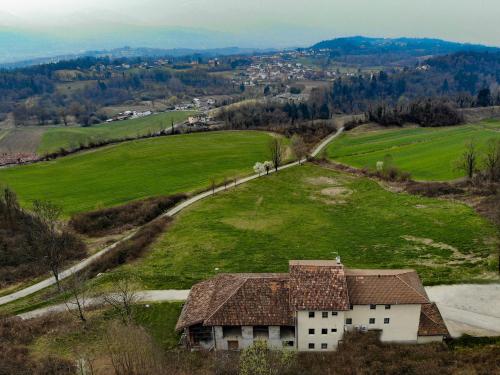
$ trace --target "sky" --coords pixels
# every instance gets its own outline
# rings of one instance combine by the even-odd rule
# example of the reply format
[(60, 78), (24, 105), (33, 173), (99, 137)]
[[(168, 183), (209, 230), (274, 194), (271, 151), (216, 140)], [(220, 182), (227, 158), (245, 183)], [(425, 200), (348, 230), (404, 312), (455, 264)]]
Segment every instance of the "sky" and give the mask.
[(220, 33), (215, 40), (225, 46), (243, 43), (253, 47), (289, 47), (306, 46), (321, 40), (340, 36), (361, 35), (383, 37), (435, 37), (454, 41), (478, 43), (500, 46), (500, 0), (248, 0), (0, 0), (0, 26), (56, 35), (62, 38), (82, 37), (90, 34), (95, 38), (101, 32), (118, 34), (128, 28), (136, 32), (158, 28), (185, 29)]

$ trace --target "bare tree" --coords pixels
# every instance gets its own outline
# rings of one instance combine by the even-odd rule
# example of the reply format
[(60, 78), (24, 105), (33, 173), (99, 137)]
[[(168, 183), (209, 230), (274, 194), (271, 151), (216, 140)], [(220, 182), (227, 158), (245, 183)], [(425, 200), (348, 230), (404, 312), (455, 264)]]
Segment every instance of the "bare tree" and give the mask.
[(139, 300), (139, 296), (137, 295), (137, 291), (136, 284), (133, 279), (128, 277), (121, 280), (116, 284), (116, 287), (113, 293), (104, 296), (104, 302), (112, 306), (115, 310), (119, 312), (121, 316), (124, 323), (127, 323), (131, 321), (133, 314), (132, 306)]
[(88, 278), (86, 273), (75, 273), (69, 278), (65, 288), (70, 294), (70, 299), (65, 301), (66, 309), (67, 307), (68, 312), (80, 319), (82, 322), (86, 322), (85, 310), (86, 306), (86, 302), (88, 298), (89, 290), (86, 284)]
[(269, 145), (269, 149), (272, 162), (276, 171), (277, 172), (282, 163), (282, 161), (284, 153), (284, 146), (282, 140), (279, 138), (273, 138), (270, 143)]
[(477, 169), (478, 156), (476, 148), (474, 143), (471, 141), (466, 145), (466, 149), (462, 155), (458, 162), (458, 169), (464, 171), (466, 175), (469, 180), (473, 177)]
[(295, 133), (292, 137), (291, 141), (291, 145), (293, 152), (297, 158), (300, 165), (303, 159), (307, 156), (308, 152), (307, 147), (302, 137), (296, 134)]
[(484, 159), (484, 165), (486, 176), (491, 182), (495, 182), (500, 180), (500, 140), (496, 139), (491, 139), (488, 143)]
[(5, 188), (3, 193), (3, 199), (0, 199), (0, 203), (5, 206), (5, 214), (8, 223), (12, 228), (15, 224), (17, 212), (19, 212), (19, 206), (16, 195), (13, 191), (8, 188)]
[(37, 200), (33, 205), (33, 211), (39, 222), (33, 229), (38, 241), (37, 249), (39, 260), (47, 265), (52, 272), (59, 290), (61, 290), (59, 275), (60, 269), (65, 258), (64, 254), (65, 252), (66, 240), (58, 235), (57, 226), (58, 221), (62, 213), (62, 209), (58, 206), (51, 203)]

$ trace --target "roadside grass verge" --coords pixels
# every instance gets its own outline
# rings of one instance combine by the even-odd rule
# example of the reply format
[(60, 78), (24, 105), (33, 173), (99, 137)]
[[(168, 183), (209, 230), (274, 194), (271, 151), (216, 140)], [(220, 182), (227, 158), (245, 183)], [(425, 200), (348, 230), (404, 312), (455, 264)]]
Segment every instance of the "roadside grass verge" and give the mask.
[(269, 159), (268, 155), (268, 143), (272, 136), (267, 133), (251, 131), (228, 131), (180, 135), (127, 142), (94, 151), (73, 155), (51, 161), (0, 170), (0, 183), (7, 185), (17, 193), (23, 206), (28, 206), (36, 199), (49, 200), (62, 206), (66, 215), (120, 205), (136, 200), (151, 197), (181, 193), (188, 193), (209, 187), (213, 178), (218, 184), (225, 178), (240, 176), (252, 173), (255, 162)]
[(93, 142), (116, 140), (129, 137), (135, 137), (149, 134), (165, 129), (170, 129), (172, 121), (175, 123), (183, 122), (189, 115), (196, 112), (188, 111), (177, 111), (157, 114), (142, 118), (96, 125), (88, 127), (79, 127), (75, 126), (67, 127), (56, 127), (48, 128), (44, 134), (38, 147), (37, 152), (41, 156), (58, 151), (62, 148), (69, 150), (75, 149), (82, 145), (87, 145)]
[(406, 172), (410, 172), (413, 178), (418, 180), (439, 181), (456, 179), (465, 176), (462, 172), (456, 169), (456, 162), (464, 152), (466, 143), (473, 140), (479, 149), (483, 148), (489, 139), (495, 138), (500, 139), (500, 121), (488, 121), (479, 124), (439, 128), (412, 128), (394, 129), (360, 132), (347, 132), (330, 144), (327, 150), (328, 157), (339, 162), (361, 168), (375, 169), (377, 161), (383, 161), (386, 155), (390, 155), (395, 166)]
[(101, 276), (93, 282), (101, 286), (110, 286), (124, 275), (135, 275), (142, 283), (143, 289), (188, 289), (195, 283), (221, 272), (287, 272), (289, 259), (331, 259), (340, 254), (345, 266), (353, 268), (415, 268), (426, 285), (465, 282), (485, 282), (497, 280), (494, 238), (496, 231), (488, 222), (465, 205), (455, 202), (386, 191), (372, 180), (350, 176), (311, 165), (305, 165), (264, 177), (196, 204), (179, 215), (169, 228), (168, 232), (156, 242), (146, 256), (131, 264), (127, 264)]

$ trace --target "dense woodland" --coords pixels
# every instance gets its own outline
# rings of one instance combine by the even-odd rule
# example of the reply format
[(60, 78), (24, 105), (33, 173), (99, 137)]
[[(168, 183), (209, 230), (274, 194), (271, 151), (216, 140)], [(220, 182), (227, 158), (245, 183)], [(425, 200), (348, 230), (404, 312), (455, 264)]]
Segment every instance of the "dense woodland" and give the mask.
[(442, 126), (458, 124), (462, 121), (458, 108), (482, 107), (500, 105), (500, 53), (464, 52), (428, 60), (427, 64), (417, 69), (409, 68), (384, 71), (368, 76), (360, 74), (356, 76), (340, 78), (334, 81), (331, 87), (324, 89), (314, 89), (308, 103), (271, 103), (240, 107), (231, 111), (221, 112), (220, 118), (234, 128), (252, 128), (266, 126), (273, 124), (288, 124), (293, 127), (296, 123), (330, 118), (335, 114), (367, 113), (370, 120), (385, 125), (400, 125), (407, 122), (417, 123), (423, 126)]

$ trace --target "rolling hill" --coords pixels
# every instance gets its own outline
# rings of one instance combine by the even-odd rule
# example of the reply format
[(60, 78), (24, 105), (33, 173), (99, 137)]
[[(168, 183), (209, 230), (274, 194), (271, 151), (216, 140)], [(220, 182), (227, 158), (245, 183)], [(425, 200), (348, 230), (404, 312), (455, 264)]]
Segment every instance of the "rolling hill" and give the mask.
[(0, 170), (0, 183), (10, 186), (18, 195), (23, 205), (28, 206), (36, 199), (49, 200), (62, 206), (66, 215), (98, 208), (113, 206), (148, 197), (178, 193), (187, 193), (208, 187), (212, 179), (220, 183), (223, 179), (251, 173), (255, 162), (266, 160), (268, 145), (271, 136), (267, 133), (248, 131), (241, 132), (223, 132), (201, 133), (164, 137), (127, 142), (97, 150), (73, 155), (48, 162)]

